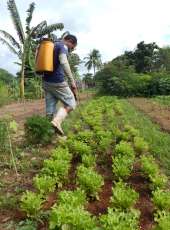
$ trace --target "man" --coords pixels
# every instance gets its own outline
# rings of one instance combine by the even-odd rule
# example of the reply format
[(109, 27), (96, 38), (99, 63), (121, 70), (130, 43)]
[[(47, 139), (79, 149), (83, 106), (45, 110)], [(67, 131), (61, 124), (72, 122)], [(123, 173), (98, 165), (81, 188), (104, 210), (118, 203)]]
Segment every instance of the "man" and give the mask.
[[(63, 135), (64, 133), (61, 126), (62, 121), (63, 121), (69, 112), (76, 108), (76, 102), (75, 98), (77, 87), (76, 89), (76, 84), (69, 65), (67, 57), (69, 51), (73, 50), (77, 45), (77, 38), (73, 35), (68, 35), (63, 38), (65, 39), (55, 43), (54, 50), (54, 71), (51, 73), (46, 73), (44, 74), (43, 83), (43, 87), (45, 91), (46, 111), (47, 118), (48, 117), (52, 119), (51, 123), (59, 134)], [(64, 106), (58, 109), (57, 110), (56, 106), (59, 100), (60, 101), (62, 102)], [(70, 90), (68, 83), (65, 81), (64, 76), (66, 75), (69, 81), (71, 88)]]

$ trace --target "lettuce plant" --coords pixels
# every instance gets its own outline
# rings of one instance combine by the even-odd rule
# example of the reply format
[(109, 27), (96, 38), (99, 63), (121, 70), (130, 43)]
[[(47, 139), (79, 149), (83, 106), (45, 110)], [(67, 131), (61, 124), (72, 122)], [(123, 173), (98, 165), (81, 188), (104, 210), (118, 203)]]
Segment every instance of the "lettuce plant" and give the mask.
[(104, 215), (103, 214), (100, 218), (100, 222), (103, 230), (139, 230), (139, 222), (140, 212), (137, 210), (133, 209), (126, 211), (124, 211), (117, 209), (114, 210), (110, 208), (108, 210), (108, 214)]
[(127, 185), (127, 184), (120, 180), (119, 182), (115, 183), (115, 187), (112, 188), (112, 193), (111, 202), (112, 206), (118, 208), (127, 209), (133, 206), (136, 202), (139, 197), (139, 194), (134, 190)]
[(59, 205), (69, 204), (70, 205), (73, 207), (80, 207), (78, 206), (83, 207), (86, 203), (86, 195), (84, 191), (79, 189), (78, 189), (74, 191), (61, 191), (58, 196), (58, 201)]
[(158, 211), (155, 215), (154, 219), (155, 221), (156, 223), (157, 221), (157, 226), (153, 229), (156, 230), (169, 230), (170, 228), (170, 212), (164, 211)]
[(56, 149), (52, 151), (52, 159), (55, 160), (64, 160), (70, 162), (72, 158), (72, 156), (69, 152), (67, 148), (58, 147), (57, 149), (56, 147)]
[(90, 196), (98, 198), (98, 193), (101, 189), (101, 188), (104, 184), (104, 182), (103, 177), (96, 172), (92, 169), (91, 168), (87, 168), (81, 165), (81, 166), (78, 167), (77, 174), (77, 183), (80, 187), (82, 190), (86, 191), (86, 193)]
[(67, 143), (69, 149), (71, 153), (77, 155), (82, 156), (86, 154), (87, 155), (92, 154), (92, 150), (90, 146), (83, 142), (76, 140), (68, 140)]
[(49, 159), (44, 161), (44, 166), (42, 170), (42, 173), (50, 176), (55, 178), (56, 182), (57, 184), (58, 182), (58, 186), (62, 186), (63, 181), (67, 178), (70, 167), (70, 163), (68, 161), (62, 160), (57, 160)]
[(154, 175), (149, 176), (150, 182), (151, 180), (151, 184), (150, 186), (152, 190), (159, 189), (163, 189), (167, 187), (168, 180), (167, 176), (161, 173), (157, 173)]
[(165, 191), (161, 189), (158, 189), (152, 192), (153, 197), (152, 200), (156, 207), (161, 210), (168, 210), (166, 211), (170, 210), (170, 191)]
[(47, 175), (43, 175), (41, 176), (37, 175), (37, 176), (33, 178), (34, 183), (35, 187), (39, 190), (41, 194), (48, 194), (49, 192), (53, 192), (55, 190), (56, 184), (56, 179), (53, 177)]
[(123, 156), (118, 155), (118, 156), (112, 158), (113, 164), (112, 162), (112, 166), (113, 172), (116, 178), (123, 178), (121, 179), (129, 177), (133, 168), (134, 158), (130, 158), (130, 157), (125, 155)]
[(86, 211), (81, 207), (77, 206), (78, 207), (73, 207), (72, 205), (66, 204), (62, 204), (58, 206), (55, 205), (52, 209), (49, 220), (49, 229), (51, 230), (55, 229), (62, 230), (94, 230), (96, 227), (96, 222), (94, 217), (91, 217), (90, 213)]
[(135, 137), (134, 140), (134, 146), (136, 151), (141, 154), (141, 153), (145, 153), (148, 152), (149, 148), (148, 143), (147, 145), (147, 141), (146, 143), (143, 138), (139, 137)]
[(96, 163), (96, 159), (95, 155), (91, 155), (93, 154), (89, 155), (83, 155), (82, 158), (82, 164), (86, 167), (95, 167)]
[(21, 198), (21, 205), (20, 203), (21, 210), (26, 212), (28, 217), (32, 217), (36, 218), (38, 215), (43, 203), (45, 200), (42, 199), (42, 195), (41, 194), (37, 194), (33, 192), (29, 191), (24, 192)]
[(116, 145), (115, 150), (115, 154), (118, 155), (132, 157), (136, 156), (135, 155), (133, 148), (130, 143), (123, 141), (120, 142), (120, 143)]
[(158, 165), (155, 161), (155, 160), (152, 155), (148, 155), (148, 156), (143, 155), (141, 158), (141, 168), (144, 173), (148, 176), (151, 176), (158, 175), (159, 169)]

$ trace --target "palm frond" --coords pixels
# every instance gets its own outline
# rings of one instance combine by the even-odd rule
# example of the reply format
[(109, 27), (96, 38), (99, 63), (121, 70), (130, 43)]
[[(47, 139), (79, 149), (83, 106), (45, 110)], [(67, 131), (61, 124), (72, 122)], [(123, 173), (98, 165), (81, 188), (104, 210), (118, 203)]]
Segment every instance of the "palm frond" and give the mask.
[(20, 40), (22, 43), (23, 45), (24, 43), (25, 37), (24, 32), (21, 21), (18, 10), (17, 11), (17, 7), (14, 0), (8, 0), (7, 5), (8, 5), (8, 9), (10, 12), (13, 23), (15, 28)]
[(9, 50), (20, 58), (19, 52), (17, 52), (15, 48), (8, 42), (7, 42), (4, 38), (0, 37), (0, 42), (1, 42), (7, 46)]
[(20, 44), (16, 41), (14, 37), (7, 32), (3, 30), (0, 30), (0, 34), (1, 34), (11, 42), (11, 44), (20, 50), (21, 50), (21, 48)]
[(16, 62), (13, 63), (16, 64), (20, 66), (22, 65), (22, 63)]
[(31, 29), (31, 31), (30, 35), (31, 35), (33, 39), (36, 39), (38, 34), (43, 30), (43, 27), (44, 29), (47, 25), (47, 23), (45, 19), (44, 21), (43, 21), (36, 26)]
[(29, 6), (28, 10), (27, 11), (26, 26), (26, 33), (28, 34), (30, 31), (30, 25), (32, 18), (35, 7), (35, 3), (33, 1)]
[(63, 23), (54, 23), (56, 24), (52, 24), (48, 26), (47, 25), (44, 29), (43, 28), (37, 36), (39, 38), (44, 36), (45, 35), (51, 35), (49, 34), (56, 30), (62, 30), (64, 27)]

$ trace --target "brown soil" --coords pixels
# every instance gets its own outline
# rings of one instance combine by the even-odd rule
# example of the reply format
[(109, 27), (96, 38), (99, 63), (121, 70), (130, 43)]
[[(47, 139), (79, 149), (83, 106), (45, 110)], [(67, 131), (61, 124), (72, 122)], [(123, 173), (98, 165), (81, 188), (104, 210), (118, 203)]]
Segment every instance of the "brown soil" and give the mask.
[[(17, 102), (4, 106), (0, 108), (0, 118), (4, 118), (3, 117), (9, 116), (17, 122), (23, 124), (26, 118), (32, 116), (33, 114), (38, 115), (44, 115), (45, 113), (45, 100), (43, 99), (39, 100), (35, 100), (22, 102)], [(78, 102), (79, 103), (83, 102), (82, 101), (90, 99), (93, 95), (94, 97), (94, 93), (82, 93), (79, 95)]]
[(159, 125), (163, 131), (170, 132), (170, 108), (163, 106), (157, 103), (145, 98), (131, 98), (127, 100), (138, 109), (143, 112), (150, 117), (152, 121), (153, 121)]
[(87, 206), (87, 210), (93, 214), (94, 215), (98, 216), (98, 215), (107, 213), (107, 208), (109, 207), (110, 199), (110, 198), (112, 194), (113, 179), (112, 168), (112, 152), (108, 153), (104, 159), (103, 158), (102, 153), (99, 153), (97, 159), (97, 165), (96, 170), (104, 179), (104, 184), (102, 188), (101, 187), (101, 191), (99, 194), (99, 198), (98, 200), (90, 201)]
[(153, 220), (153, 215), (154, 209), (153, 204), (151, 201), (151, 191), (149, 187), (149, 182), (142, 174), (140, 170), (140, 166), (137, 162), (134, 166), (133, 172), (132, 173), (128, 181), (130, 181), (129, 182), (135, 190), (135, 191), (139, 193), (139, 199), (136, 205), (136, 208), (141, 211), (140, 224), (140, 229), (143, 230), (151, 230), (153, 226), (154, 221)]
[(39, 115), (44, 114), (45, 108), (45, 104), (44, 100), (36, 100), (31, 102), (27, 102), (21, 103), (20, 102), (7, 105), (1, 108), (0, 109), (0, 117), (10, 116), (11, 117), (19, 123), (23, 123), (27, 117), (31, 116), (31, 115), (35, 114)]

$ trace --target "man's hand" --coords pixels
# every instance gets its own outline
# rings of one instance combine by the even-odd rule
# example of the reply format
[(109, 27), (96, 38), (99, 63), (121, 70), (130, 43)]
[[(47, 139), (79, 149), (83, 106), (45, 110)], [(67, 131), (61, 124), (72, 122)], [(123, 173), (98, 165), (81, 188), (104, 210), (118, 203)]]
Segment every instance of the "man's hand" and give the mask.
[(75, 82), (71, 84), (71, 89), (73, 93), (76, 100), (77, 102), (77, 87), (75, 83)]

